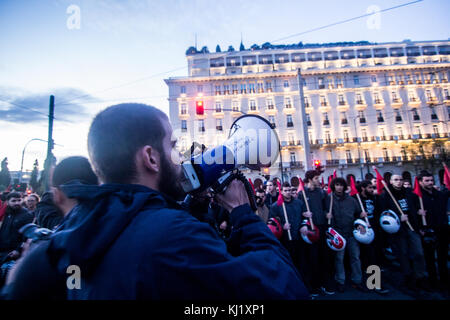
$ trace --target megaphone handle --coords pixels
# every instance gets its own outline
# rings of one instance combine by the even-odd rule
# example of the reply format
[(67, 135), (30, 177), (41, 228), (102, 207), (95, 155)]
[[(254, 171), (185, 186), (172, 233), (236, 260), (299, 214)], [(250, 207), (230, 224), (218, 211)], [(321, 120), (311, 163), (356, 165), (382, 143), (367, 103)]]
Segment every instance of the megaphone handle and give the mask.
[(249, 199), (250, 205), (253, 211), (257, 211), (257, 207), (256, 202), (255, 195), (253, 191), (253, 189), (249, 182), (241, 172), (239, 172), (236, 174), (236, 178), (243, 182), (243, 183)]

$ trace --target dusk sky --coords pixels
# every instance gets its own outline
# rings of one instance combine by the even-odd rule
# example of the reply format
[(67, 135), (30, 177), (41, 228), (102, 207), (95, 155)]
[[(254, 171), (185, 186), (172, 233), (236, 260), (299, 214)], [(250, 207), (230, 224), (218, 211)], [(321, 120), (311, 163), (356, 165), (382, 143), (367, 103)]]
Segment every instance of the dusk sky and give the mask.
[[(355, 41), (387, 42), (409, 40), (447, 40), (450, 36), (450, 0), (425, 0), (380, 14), (379, 28), (368, 27), (368, 17), (275, 42), (280, 39), (312, 29), (366, 14), (369, 7), (376, 6), (381, 10), (407, 3), (414, 0), (390, 1), (363, 0), (353, 1), (303, 1), (295, 0), (275, 1), (155, 0), (143, 1), (83, 0), (0, 0), (0, 158), (8, 157), (10, 171), (19, 170), (22, 152), (25, 145), (32, 138), (47, 139), (47, 119), (49, 96), (55, 95), (54, 141), (61, 146), (55, 146), (54, 153), (58, 160), (71, 155), (87, 155), (87, 131), (94, 115), (109, 105), (130, 101), (151, 104), (168, 113), (168, 88), (162, 79), (187, 75), (186, 48), (194, 45), (197, 34), (197, 48), (207, 46), (212, 53), (218, 43), (224, 51), (231, 45), (238, 50), (242, 34), (245, 47), (266, 42), (277, 44)], [(28, 144), (23, 170), (31, 170), (34, 160), (38, 159), (42, 170), (48, 145), (38, 140)], [(79, 20), (75, 17), (79, 8)]]

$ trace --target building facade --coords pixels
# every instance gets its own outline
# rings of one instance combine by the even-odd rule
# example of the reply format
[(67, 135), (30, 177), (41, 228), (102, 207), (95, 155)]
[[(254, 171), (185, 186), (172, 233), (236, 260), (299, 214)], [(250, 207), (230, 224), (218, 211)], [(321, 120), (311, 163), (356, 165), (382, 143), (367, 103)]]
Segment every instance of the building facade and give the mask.
[[(450, 41), (428, 41), (414, 42), (406, 40), (402, 42), (375, 44), (366, 42), (313, 45), (253, 47), (249, 50), (210, 53), (205, 50), (199, 52), (191, 47), (186, 54), (188, 65), (188, 76), (165, 79), (169, 89), (170, 120), (178, 137), (180, 149), (187, 150), (194, 140), (211, 148), (226, 140), (231, 123), (242, 114), (258, 114), (275, 125), (282, 145), (282, 173), (278, 163), (261, 173), (253, 172), (249, 176), (267, 175), (289, 179), (304, 175), (305, 161), (303, 125), (307, 127), (311, 155), (308, 161), (319, 160), (326, 170), (325, 175), (331, 174), (335, 170), (342, 175), (354, 174), (358, 181), (375, 165), (386, 171), (400, 168), (414, 174), (423, 167), (441, 161), (450, 148), (448, 137), (450, 117)], [(303, 86), (303, 95), (306, 117), (302, 122), (299, 84)], [(199, 100), (203, 103), (205, 110), (203, 115), (196, 115), (196, 104)]]

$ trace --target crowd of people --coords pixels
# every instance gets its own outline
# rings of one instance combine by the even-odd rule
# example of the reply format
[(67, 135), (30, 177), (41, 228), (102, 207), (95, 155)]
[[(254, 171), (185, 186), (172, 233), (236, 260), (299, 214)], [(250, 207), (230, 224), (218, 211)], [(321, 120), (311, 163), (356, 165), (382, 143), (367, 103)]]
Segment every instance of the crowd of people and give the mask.
[[(345, 291), (347, 274), (353, 287), (365, 293), (369, 290), (365, 284), (366, 268), (374, 264), (383, 269), (389, 263), (385, 252), (391, 250), (400, 265), (405, 287), (411, 290), (438, 290), (448, 294), (449, 190), (434, 187), (433, 175), (424, 170), (418, 176), (421, 193), (420, 200), (398, 173), (384, 175), (386, 186), (383, 192), (376, 193), (376, 179), (369, 175), (357, 184), (357, 197), (351, 187), (353, 177), (333, 177), (327, 186), (320, 182), (322, 171), (308, 170), (298, 187), (271, 179), (254, 189), (257, 210), (253, 210), (244, 184), (234, 179), (223, 194), (199, 193), (187, 204), (181, 184), (182, 172), (175, 155), (175, 145), (167, 116), (154, 107), (138, 104), (123, 104), (110, 107), (98, 114), (92, 122), (88, 138), (89, 159), (82, 157), (69, 157), (58, 163), (51, 173), (51, 189), (42, 195), (2, 192), (0, 207), (0, 252), (2, 297), (6, 299), (291, 299), (308, 299)], [(399, 230), (394, 233), (385, 232), (379, 218), (387, 211), (396, 213), (399, 218)], [(81, 283), (75, 289), (67, 287), (67, 269), (76, 265), (81, 271)], [(362, 234), (371, 229), (375, 235), (371, 242), (364, 243), (354, 236), (356, 227)], [(341, 241), (342, 249), (330, 248), (330, 235)], [(26, 237), (23, 229), (31, 223), (37, 227), (31, 236)], [(383, 285), (375, 288), (375, 292), (385, 295), (390, 292)], [(366, 230), (354, 225), (359, 219), (366, 222)], [(267, 227), (274, 222), (279, 228)]]
[[(360, 203), (355, 195), (351, 196), (350, 176), (330, 179), (331, 185), (320, 183), (321, 170), (311, 170), (306, 172), (304, 179), (304, 194), (287, 182), (282, 183), (281, 193), (284, 203), (284, 209), (276, 202), (280, 196), (277, 191), (276, 180), (268, 181), (256, 193), (258, 201), (258, 214), (266, 222), (271, 218), (277, 218), (284, 231), (280, 240), (289, 252), (313, 298), (321, 294), (330, 295), (346, 290), (345, 281), (346, 274), (350, 274), (351, 286), (363, 292), (370, 292), (365, 282), (367, 266), (375, 265), (384, 270), (391, 265), (386, 253), (392, 253), (400, 265), (403, 281), (399, 286), (407, 290), (432, 292), (437, 291), (448, 297), (449, 283), (447, 262), (448, 256), (450, 203), (448, 190), (444, 187), (440, 190), (435, 186), (433, 175), (424, 169), (417, 177), (422, 200), (413, 192), (411, 181), (404, 179), (401, 174), (386, 173), (383, 179), (388, 189), (377, 194), (377, 180), (370, 174), (365, 175), (366, 180), (359, 181), (356, 185)], [(380, 222), (381, 214), (389, 210), (395, 212), (400, 219), (400, 229), (394, 233), (384, 231)], [(370, 243), (359, 242), (353, 234), (358, 225), (354, 222), (358, 219), (366, 220), (375, 236)], [(337, 252), (327, 247), (327, 231), (330, 226), (346, 240), (345, 249)], [(320, 235), (315, 243), (303, 241), (301, 235), (312, 229), (306, 220), (311, 218)], [(383, 295), (389, 294), (389, 290), (382, 285), (373, 291)], [(423, 209), (419, 203), (423, 201)]]

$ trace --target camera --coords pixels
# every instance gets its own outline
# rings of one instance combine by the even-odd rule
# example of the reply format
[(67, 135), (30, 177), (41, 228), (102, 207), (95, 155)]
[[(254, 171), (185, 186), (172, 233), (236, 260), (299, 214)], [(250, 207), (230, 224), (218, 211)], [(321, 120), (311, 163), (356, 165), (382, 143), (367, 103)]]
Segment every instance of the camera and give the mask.
[(27, 238), (32, 240), (34, 242), (51, 238), (49, 237), (55, 232), (51, 230), (46, 228), (42, 228), (37, 225), (33, 223), (29, 223), (29, 224), (24, 225), (19, 231), (23, 236)]

